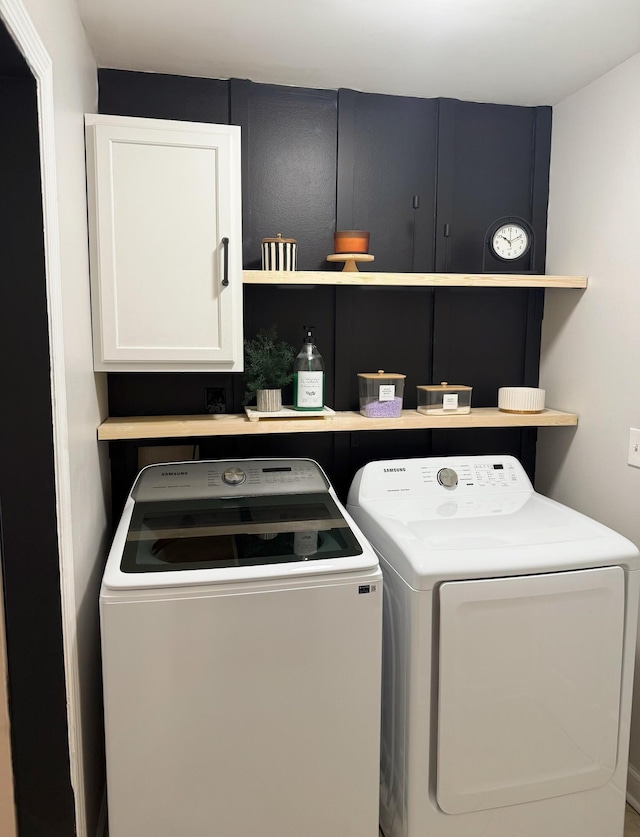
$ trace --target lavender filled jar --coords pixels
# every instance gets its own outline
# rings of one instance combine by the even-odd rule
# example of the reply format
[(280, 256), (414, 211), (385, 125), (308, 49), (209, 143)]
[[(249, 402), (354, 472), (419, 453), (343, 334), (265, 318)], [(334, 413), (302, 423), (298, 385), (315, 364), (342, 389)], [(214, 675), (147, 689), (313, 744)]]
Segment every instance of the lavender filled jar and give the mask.
[(397, 373), (386, 373), (381, 369), (376, 373), (358, 373), (360, 414), (368, 418), (400, 418), (402, 413), (404, 383), (406, 375)]

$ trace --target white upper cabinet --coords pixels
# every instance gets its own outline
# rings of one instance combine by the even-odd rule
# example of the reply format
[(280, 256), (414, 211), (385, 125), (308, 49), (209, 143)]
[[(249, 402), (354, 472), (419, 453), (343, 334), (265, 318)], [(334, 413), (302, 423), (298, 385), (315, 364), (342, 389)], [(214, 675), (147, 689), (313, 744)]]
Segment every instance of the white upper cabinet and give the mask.
[(101, 115), (85, 115), (91, 252), (92, 307), (95, 369), (106, 371), (243, 371), (240, 127)]

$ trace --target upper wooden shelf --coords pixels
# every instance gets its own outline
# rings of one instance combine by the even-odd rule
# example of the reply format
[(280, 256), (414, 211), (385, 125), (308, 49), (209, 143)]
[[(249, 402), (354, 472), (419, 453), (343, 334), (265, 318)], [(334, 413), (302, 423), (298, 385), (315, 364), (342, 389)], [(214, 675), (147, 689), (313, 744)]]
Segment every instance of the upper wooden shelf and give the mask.
[(532, 274), (454, 274), (359, 272), (329, 271), (298, 271), (284, 272), (278, 271), (244, 270), (243, 275), (243, 284), (309, 285), (310, 284), (403, 287), (508, 287), (531, 288), (587, 288), (587, 276), (559, 276)]
[(354, 411), (337, 412), (333, 418), (267, 419), (251, 421), (243, 414), (231, 414), (110, 418), (98, 427), (98, 440), (108, 441), (193, 437), (277, 434), (308, 432), (329, 432), (379, 430), (390, 430), (517, 427), (571, 426), (577, 424), (578, 418), (575, 414), (549, 409), (537, 414), (516, 414), (500, 412), (496, 407), (471, 408), (470, 414), (441, 417), (430, 417), (413, 410), (404, 410), (401, 417), (396, 419), (369, 419)]

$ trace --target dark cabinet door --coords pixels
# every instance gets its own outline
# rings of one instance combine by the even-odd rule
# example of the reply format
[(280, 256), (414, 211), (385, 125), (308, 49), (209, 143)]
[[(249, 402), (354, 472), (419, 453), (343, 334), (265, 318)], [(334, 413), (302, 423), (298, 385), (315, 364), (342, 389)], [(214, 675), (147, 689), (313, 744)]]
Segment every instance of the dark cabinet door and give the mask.
[[(434, 291), (433, 382), (460, 383), (473, 386), (472, 407), (496, 406), (499, 386), (538, 386), (540, 339), (544, 294), (543, 290), (511, 288), (439, 288)], [(433, 455), (496, 453), (509, 453), (519, 458), (532, 480), (535, 467), (535, 448), (537, 436), (535, 428), (488, 428), (463, 430), (441, 430), (433, 434)]]
[[(483, 104), (440, 99), (436, 241), (436, 268), (437, 272), (496, 273), (544, 272), (551, 120), (551, 108)], [(532, 226), (535, 245), (521, 258), (507, 263), (491, 255), (486, 244), (487, 231), (495, 221), (512, 216), (520, 217)]]
[(259, 269), (261, 265), (261, 239), (282, 233), (283, 237), (296, 239), (298, 244), (298, 270), (321, 270), (327, 268), (326, 256), (333, 252), (333, 233), (335, 229), (337, 131), (337, 93), (332, 91), (268, 85), (233, 79), (231, 83), (231, 123), (242, 127), (243, 229), (243, 262), (246, 269)]
[(376, 260), (366, 266), (367, 270), (394, 272), (429, 272), (433, 271), (437, 124), (437, 100), (363, 93), (341, 89), (339, 97), (338, 188), (337, 222), (339, 229), (362, 229), (370, 232), (370, 252)]
[[(313, 326), (316, 345), (324, 361), (325, 377), (325, 404), (332, 407), (334, 403), (335, 381), (334, 377), (335, 361), (335, 287), (319, 284), (288, 287), (252, 285), (245, 286), (245, 338), (253, 338), (260, 329), (276, 326), (278, 338), (292, 345), (297, 351), (301, 348), (304, 335), (304, 327)], [(288, 405), (293, 404), (293, 384), (289, 384), (283, 391), (283, 404)], [(237, 410), (242, 411), (242, 404), (238, 403)]]
[[(440, 100), (435, 271), (455, 273), (544, 273), (551, 120), (551, 108), (534, 108)], [(434, 298), (433, 380), (472, 385), (472, 406), (496, 406), (499, 386), (537, 386), (543, 299), (543, 291), (520, 289), (436, 289)], [(532, 477), (535, 458), (535, 430), (491, 430), (443, 431), (433, 435), (433, 454), (507, 452), (518, 456)], [(533, 229), (534, 245), (523, 257), (507, 263), (491, 255), (486, 238), (495, 221), (513, 216), (521, 218)]]
[(432, 331), (433, 293), (430, 288), (388, 288), (376, 286), (372, 287), (340, 287), (336, 289), (335, 404), (337, 410), (359, 410), (359, 394), (358, 373), (370, 373), (382, 370), (406, 375), (403, 405), (407, 410), (417, 407), (417, 385), (428, 383), (432, 360)]
[(460, 383), (473, 386), (472, 407), (497, 406), (497, 389), (502, 386), (537, 386), (542, 299), (536, 291), (517, 288), (437, 288), (434, 295), (433, 372), (434, 382)]

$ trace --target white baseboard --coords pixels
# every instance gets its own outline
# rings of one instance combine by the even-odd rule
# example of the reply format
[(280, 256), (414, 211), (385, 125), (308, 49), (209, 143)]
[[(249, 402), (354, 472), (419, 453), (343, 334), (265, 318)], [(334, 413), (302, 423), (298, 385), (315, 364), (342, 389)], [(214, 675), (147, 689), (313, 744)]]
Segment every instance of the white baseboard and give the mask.
[(633, 765), (629, 764), (628, 767), (628, 775), (626, 800), (634, 809), (640, 813), (640, 772)]

